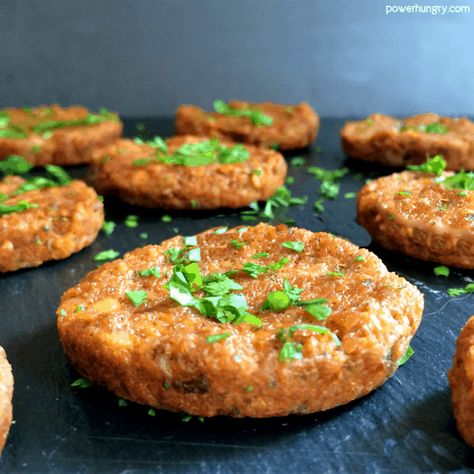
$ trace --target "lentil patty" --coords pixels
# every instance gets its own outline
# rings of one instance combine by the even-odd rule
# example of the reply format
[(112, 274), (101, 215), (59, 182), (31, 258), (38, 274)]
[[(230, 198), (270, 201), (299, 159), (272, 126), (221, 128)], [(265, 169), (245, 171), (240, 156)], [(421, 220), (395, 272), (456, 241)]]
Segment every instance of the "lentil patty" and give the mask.
[[(22, 156), (36, 166), (43, 166), (46, 164), (73, 165), (91, 162), (91, 152), (96, 149), (110, 144), (120, 137), (122, 130), (122, 125), (116, 114), (108, 113), (96, 114), (90, 124), (80, 124), (92, 115), (86, 108), (78, 106), (63, 108), (57, 105), (39, 107), (31, 109), (5, 109), (0, 112), (1, 117), (6, 120), (4, 128), (0, 127), (0, 159), (6, 158), (12, 154)], [(61, 122), (75, 122), (81, 125), (59, 126)]]
[[(169, 279), (173, 266), (164, 252), (183, 246), (182, 237), (177, 236), (162, 243), (137, 249), (91, 272), (76, 286), (64, 293), (57, 312), (59, 333), (63, 348), (77, 370), (93, 382), (106, 387), (118, 396), (143, 404), (199, 416), (268, 417), (310, 413), (341, 405), (369, 393), (393, 374), (420, 322), (423, 309), (423, 297), (416, 287), (388, 270), (375, 255), (333, 235), (278, 225), (260, 224), (256, 226), (215, 232), (213, 228), (196, 236), (202, 259), (198, 263), (203, 275), (240, 270), (246, 262), (266, 265), (287, 257), (289, 262), (280, 269), (261, 274), (255, 279), (241, 270), (233, 275), (248, 303), (248, 310), (263, 321), (261, 328), (245, 323), (237, 324), (221, 323), (171, 299), (164, 285)], [(285, 279), (302, 290), (301, 299), (326, 298), (332, 313), (327, 319), (318, 321), (300, 306), (291, 306), (280, 312), (261, 309), (269, 292), (282, 289)], [(299, 324), (318, 324), (331, 330), (332, 334), (320, 334), (304, 329), (294, 332), (292, 340), (299, 345), (301, 358), (280, 361), (283, 343), (278, 336), (279, 330)], [(126, 296), (128, 291), (147, 291), (147, 300), (136, 308)], [(304, 249), (300, 253), (282, 246), (287, 241), (304, 242)], [(159, 266), (161, 277), (140, 276), (141, 270)], [(229, 337), (210, 344), (207, 338), (227, 331)], [(269, 252), (261, 258), (254, 254)]]
[(455, 119), (431, 113), (417, 115), (401, 120), (381, 114), (373, 114), (364, 120), (347, 122), (341, 131), (342, 144), (345, 152), (350, 157), (391, 166), (401, 167), (410, 164), (418, 164), (424, 162), (426, 158), (439, 154), (443, 155), (447, 163), (447, 170), (474, 170), (474, 123), (466, 118)]
[[(459, 189), (447, 189), (431, 174), (406, 171), (374, 180), (363, 187), (358, 196), (358, 220), (379, 244), (386, 248), (402, 252), (415, 258), (466, 268), (474, 268), (474, 192), (470, 191), (461, 194)], [(444, 176), (452, 175), (446, 172)]]
[(474, 447), (474, 342), (474, 317), (471, 317), (462, 330), (456, 342), (456, 350), (453, 361), (453, 366), (449, 372), (448, 376), (452, 394), (452, 403), (458, 429), (464, 439), (470, 446)]
[[(47, 261), (63, 259), (91, 244), (95, 239), (103, 223), (103, 206), (94, 190), (81, 181), (75, 180), (64, 186), (49, 187), (23, 193), (2, 201), (2, 205), (14, 205), (24, 201), (38, 206), (19, 212), (14, 212), (0, 216), (0, 273), (30, 267), (38, 266)], [(9, 176), (0, 181), (0, 193), (9, 194), (15, 191), (25, 180), (17, 176)]]
[[(283, 157), (279, 152), (249, 146), (245, 147), (250, 156), (246, 161), (235, 163), (216, 163), (200, 166), (187, 166), (165, 163), (155, 160), (143, 166), (136, 166), (137, 162), (156, 153), (156, 149), (149, 145), (137, 143), (127, 139), (122, 139), (96, 155), (96, 163), (91, 170), (91, 178), (94, 186), (100, 193), (113, 195), (131, 204), (152, 208), (177, 209), (211, 209), (223, 207), (236, 208), (247, 206), (250, 202), (269, 199), (277, 188), (283, 185), (286, 176), (287, 166)], [(183, 145), (199, 143), (209, 139), (205, 137), (179, 136), (166, 140), (168, 152), (172, 153)], [(229, 147), (233, 144), (225, 142)]]
[(12, 420), (12, 406), (13, 384), (13, 378), (10, 365), (8, 363), (4, 349), (0, 346), (0, 454), (4, 446)]
[(265, 147), (276, 146), (280, 149), (285, 150), (296, 149), (306, 147), (312, 143), (316, 137), (319, 127), (319, 117), (311, 106), (306, 102), (295, 105), (281, 105), (268, 102), (262, 103), (252, 103), (234, 100), (229, 102), (230, 106), (239, 109), (254, 108), (272, 118), (273, 123), (269, 125), (254, 125), (249, 118), (228, 116), (213, 112), (209, 113), (196, 106), (188, 105), (183, 105), (178, 108), (176, 118), (176, 134), (192, 134), (233, 140), (239, 142)]

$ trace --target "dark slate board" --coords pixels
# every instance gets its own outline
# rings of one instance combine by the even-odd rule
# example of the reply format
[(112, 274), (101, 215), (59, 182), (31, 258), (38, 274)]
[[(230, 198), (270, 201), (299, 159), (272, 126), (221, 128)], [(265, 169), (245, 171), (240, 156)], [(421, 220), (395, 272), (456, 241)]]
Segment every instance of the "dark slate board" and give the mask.
[[(314, 148), (298, 155), (308, 157), (308, 164), (332, 168), (348, 165), (352, 173), (343, 180), (340, 198), (328, 204), (323, 216), (314, 215), (311, 205), (317, 193), (318, 183), (301, 168), (290, 167), (289, 173), (296, 181), (290, 187), (296, 195), (309, 195), (307, 206), (291, 208), (281, 220), (292, 216), (298, 225), (316, 231), (324, 230), (345, 236), (361, 246), (367, 246), (383, 259), (389, 269), (399, 273), (418, 286), (425, 295), (426, 308), (422, 324), (412, 344), (417, 354), (382, 387), (360, 400), (321, 414), (262, 420), (217, 418), (185, 423), (178, 414), (158, 412), (156, 417), (147, 416), (147, 408), (132, 404), (125, 408), (118, 407), (116, 398), (101, 388), (73, 389), (68, 385), (77, 377), (62, 352), (55, 325), (55, 311), (61, 294), (94, 268), (93, 256), (99, 251), (111, 248), (124, 252), (147, 243), (158, 243), (175, 234), (174, 227), (184, 234), (193, 234), (212, 226), (241, 224), (238, 213), (175, 214), (172, 223), (160, 222), (161, 211), (145, 211), (106, 200), (107, 216), (119, 223), (112, 237), (101, 234), (92, 246), (66, 260), (0, 277), (0, 343), (7, 351), (15, 376), (14, 423), (0, 463), (1, 472), (104, 472), (285, 472), (414, 472), (464, 470), (474, 467), (472, 452), (458, 436), (452, 414), (446, 373), (451, 364), (456, 336), (472, 311), (473, 295), (455, 299), (447, 297), (447, 288), (466, 285), (473, 273), (456, 271), (448, 279), (432, 275), (434, 266), (392, 253), (371, 245), (369, 235), (355, 223), (355, 200), (343, 198), (345, 192), (358, 190), (367, 178), (388, 171), (346, 161), (340, 149), (338, 132), (343, 122), (339, 120), (324, 120), (317, 144), (323, 149), (321, 154)], [(143, 120), (149, 133), (172, 134), (171, 120)], [(123, 226), (123, 219), (131, 213), (141, 216), (138, 230)], [(126, 134), (134, 134), (137, 121), (127, 121)], [(84, 167), (71, 170), (74, 177), (84, 176)], [(141, 231), (150, 234), (146, 241), (139, 237)]]

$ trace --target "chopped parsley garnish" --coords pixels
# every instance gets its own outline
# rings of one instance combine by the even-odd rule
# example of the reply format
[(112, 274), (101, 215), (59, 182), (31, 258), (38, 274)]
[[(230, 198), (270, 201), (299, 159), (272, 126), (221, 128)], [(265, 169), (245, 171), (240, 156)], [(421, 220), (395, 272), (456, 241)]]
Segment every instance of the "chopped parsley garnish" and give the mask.
[(294, 167), (301, 167), (305, 165), (306, 163), (306, 159), (302, 157), (295, 157), (290, 160), (290, 165)]
[(251, 108), (236, 108), (227, 103), (222, 100), (216, 100), (214, 103), (214, 109), (218, 114), (235, 117), (244, 117), (250, 119), (253, 125), (260, 126), (268, 126), (272, 125), (273, 121), (272, 117), (265, 114), (261, 111), (257, 109)]
[(121, 398), (119, 398), (118, 401), (118, 406), (122, 408), (128, 406), (128, 402), (125, 400)]
[(149, 234), (145, 232), (143, 232), (139, 234), (140, 238), (145, 239), (147, 239), (149, 236)]
[(195, 236), (186, 236), (184, 237), (183, 238), (183, 242), (185, 246), (197, 246), (197, 237)]
[(54, 130), (59, 128), (63, 128), (75, 126), (94, 125), (101, 123), (105, 121), (116, 120), (116, 117), (105, 109), (104, 109), (98, 114), (88, 113), (86, 117), (81, 119), (67, 120), (51, 120), (45, 121), (33, 126), (32, 129), (35, 133), (43, 134), (46, 132), (50, 132)]
[(474, 191), (474, 172), (459, 171), (453, 175), (445, 178), (442, 182), (445, 188), (450, 189), (461, 189), (462, 193), (457, 194), (463, 196), (467, 195), (467, 191)]
[(160, 268), (157, 266), (149, 268), (143, 270), (139, 272), (139, 275), (143, 277), (149, 277), (151, 276), (159, 278), (161, 275)]
[[(222, 323), (232, 323), (237, 324), (245, 322), (257, 326), (262, 324), (259, 318), (247, 312), (248, 304), (244, 295), (231, 292), (243, 288), (226, 274), (216, 273), (205, 276), (201, 274), (198, 264), (194, 262), (187, 265), (179, 264), (174, 266), (172, 276), (164, 287), (169, 291), (169, 297), (182, 306), (192, 307), (207, 317), (215, 319)], [(197, 290), (202, 290), (206, 296), (200, 297), (194, 296)]]
[(246, 161), (250, 155), (248, 151), (243, 145), (239, 144), (231, 146), (224, 145), (217, 139), (210, 139), (195, 143), (186, 143), (177, 149), (172, 153), (157, 147), (155, 152), (152, 156), (136, 159), (133, 163), (134, 166), (143, 166), (155, 162), (160, 162), (164, 164), (186, 166), (191, 167), (208, 165), (217, 163), (222, 164), (232, 164)]
[(104, 221), (103, 225), (102, 226), (102, 231), (108, 236), (112, 234), (116, 226), (116, 223), (112, 221)]
[(93, 386), (93, 383), (87, 379), (85, 378), (79, 378), (70, 384), (71, 387), (84, 388), (89, 388)]
[(214, 234), (221, 235), (219, 234), (224, 234), (228, 229), (228, 227), (223, 227), (216, 229), (214, 232)]
[(326, 273), (326, 276), (339, 277), (343, 277), (345, 275), (344, 272), (338, 271), (331, 271)]
[(356, 197), (357, 193), (353, 192), (348, 192), (344, 194), (344, 198), (347, 199), (352, 199)]
[(252, 175), (261, 176), (262, 174), (262, 170), (260, 169), (252, 169), (251, 172)]
[(210, 344), (211, 344), (227, 339), (231, 334), (230, 332), (226, 332), (224, 333), (211, 335), (206, 337), (206, 342)]
[(463, 287), (457, 288), (452, 288), (448, 289), (448, 292), (449, 296), (454, 297), (459, 296), (465, 294), (473, 293), (474, 291), (474, 283), (469, 283)]
[(426, 125), (421, 125), (418, 127), (420, 131), (427, 133), (434, 134), (446, 134), (448, 131), (448, 127), (438, 122), (436, 122)]
[(410, 345), (409, 345), (404, 355), (398, 360), (397, 365), (400, 366), (404, 364), (413, 356), (414, 352), (414, 351)]
[(412, 194), (411, 193), (410, 191), (399, 191), (397, 192), (396, 193), (396, 194), (401, 196), (404, 197), (408, 197)]
[(246, 272), (250, 276), (253, 278), (257, 278), (261, 274), (267, 273), (271, 271), (277, 271), (285, 266), (289, 262), (289, 258), (284, 257), (276, 262), (272, 263), (268, 265), (263, 265), (257, 264), (252, 262), (244, 263), (242, 267), (242, 271)]
[(125, 226), (129, 227), (130, 228), (134, 228), (138, 227), (138, 219), (139, 219), (137, 215), (128, 215), (125, 220), (124, 222)]
[(358, 262), (362, 262), (365, 261), (365, 257), (362, 255), (358, 255), (354, 260)]
[(239, 249), (245, 246), (246, 244), (246, 242), (235, 239), (232, 239), (230, 242), (233, 247), (237, 249)]
[(315, 178), (317, 180), (321, 182), (319, 190), (320, 197), (315, 201), (313, 206), (315, 211), (319, 213), (324, 212), (324, 200), (333, 200), (339, 195), (340, 189), (340, 180), (349, 172), (348, 168), (341, 168), (333, 170), (329, 170), (319, 167), (314, 166), (309, 168), (308, 169), (308, 173), (312, 174)]
[(4, 204), (0, 202), (0, 216), (3, 215), (12, 213), (17, 212), (22, 212), (33, 208), (37, 208), (38, 204), (31, 203), (24, 200), (22, 200), (18, 202), (18, 203), (10, 205)]
[(303, 344), (287, 340), (292, 338), (295, 332), (301, 330), (308, 330), (320, 334), (327, 334), (331, 335), (333, 342), (337, 345), (341, 345), (341, 342), (338, 337), (327, 328), (327, 327), (309, 324), (299, 324), (289, 327), (291, 328), (283, 328), (278, 331), (277, 337), (283, 344), (279, 354), (279, 361), (282, 362), (292, 359), (302, 359), (302, 345)]
[(120, 255), (121, 254), (117, 251), (111, 249), (100, 252), (94, 256), (94, 261), (100, 262), (114, 259)]
[(135, 291), (130, 291), (125, 293), (127, 297), (132, 303), (135, 307), (137, 307), (144, 303), (147, 299), (148, 295), (146, 291), (142, 290), (139, 290)]
[(290, 304), (291, 300), (288, 294), (284, 291), (273, 291), (268, 293), (267, 298), (262, 309), (267, 309), (278, 312), (285, 310)]
[(408, 165), (407, 168), (408, 170), (426, 173), (433, 174), (436, 176), (441, 176), (443, 171), (446, 167), (446, 162), (441, 155), (435, 155), (434, 157), (428, 160), (424, 163), (420, 165)]
[(304, 243), (300, 241), (286, 241), (288, 242), (283, 242), (281, 245), (282, 247), (287, 248), (294, 251), (298, 253), (300, 253), (303, 251), (304, 247)]
[(441, 276), (448, 277), (450, 273), (450, 269), (446, 266), (438, 266), (434, 268), (434, 274), (437, 276)]
[(267, 252), (260, 252), (255, 254), (250, 258), (256, 259), (267, 258), (271, 255)]
[(172, 221), (172, 217), (168, 215), (167, 216), (166, 214), (162, 216), (161, 219), (162, 222), (166, 222), (167, 223)]
[(22, 157), (17, 155), (10, 155), (4, 160), (0, 161), (0, 172), (6, 175), (21, 175), (25, 174), (30, 171), (34, 166)]
[(156, 415), (156, 410), (154, 408), (150, 408), (147, 412), (147, 415), (153, 417), (157, 416)]

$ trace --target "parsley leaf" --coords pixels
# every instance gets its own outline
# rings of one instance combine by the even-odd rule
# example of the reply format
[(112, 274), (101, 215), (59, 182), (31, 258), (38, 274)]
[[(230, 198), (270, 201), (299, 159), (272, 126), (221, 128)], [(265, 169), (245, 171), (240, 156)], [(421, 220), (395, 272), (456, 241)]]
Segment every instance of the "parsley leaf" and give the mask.
[(408, 170), (426, 173), (433, 174), (436, 176), (441, 176), (443, 171), (446, 167), (446, 162), (441, 155), (435, 155), (434, 157), (428, 160), (424, 163), (420, 165), (408, 165), (407, 168)]
[(112, 234), (116, 226), (115, 222), (111, 221), (104, 221), (103, 225), (102, 226), (102, 231), (108, 236)]
[(434, 274), (437, 276), (441, 276), (448, 277), (450, 273), (450, 269), (446, 266), (438, 266), (434, 268)]
[(93, 386), (93, 383), (87, 379), (85, 378), (79, 378), (70, 384), (71, 387), (84, 388), (88, 388)]
[(227, 103), (222, 100), (216, 100), (214, 103), (214, 109), (218, 114), (230, 116), (235, 117), (244, 117), (248, 118), (252, 121), (253, 125), (260, 126), (268, 126), (272, 125), (273, 121), (272, 117), (269, 116), (257, 109), (249, 108), (237, 108), (233, 107)]
[(400, 366), (404, 364), (413, 356), (414, 352), (414, 351), (410, 345), (409, 345), (404, 355), (398, 360), (397, 365)]
[(107, 250), (100, 252), (94, 256), (94, 261), (100, 262), (114, 259), (121, 254), (117, 251), (110, 249), (111, 250)]
[(448, 292), (449, 296), (454, 297), (459, 296), (465, 294), (473, 293), (474, 291), (474, 283), (469, 283), (463, 287), (457, 288), (452, 288), (448, 289)]
[(34, 166), (22, 157), (18, 155), (10, 155), (4, 160), (0, 161), (0, 171), (5, 175), (20, 175), (25, 174), (30, 171)]
[(139, 290), (135, 291), (130, 291), (125, 293), (127, 297), (132, 303), (135, 307), (137, 307), (144, 303), (147, 299), (148, 295), (146, 291), (142, 290)]
[(304, 247), (304, 243), (300, 241), (286, 241), (288, 242), (283, 242), (281, 245), (282, 247), (290, 249), (298, 253), (300, 253), (303, 251)]
[(223, 332), (225, 333), (210, 335), (206, 337), (206, 342), (210, 344), (212, 344), (226, 339), (232, 334), (229, 332)]
[(143, 270), (139, 272), (139, 275), (143, 277), (148, 277), (152, 276), (158, 278), (161, 276), (160, 267), (156, 266), (155, 267), (151, 267)]

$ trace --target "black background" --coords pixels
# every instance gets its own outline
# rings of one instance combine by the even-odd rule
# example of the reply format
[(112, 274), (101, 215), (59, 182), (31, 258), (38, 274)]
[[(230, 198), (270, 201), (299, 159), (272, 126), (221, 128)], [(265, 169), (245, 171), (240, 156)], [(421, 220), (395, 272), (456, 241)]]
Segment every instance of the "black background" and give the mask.
[[(425, 294), (425, 313), (419, 330), (412, 343), (416, 353), (384, 386), (362, 399), (324, 413), (264, 420), (218, 418), (183, 422), (178, 414), (160, 412), (154, 417), (147, 415), (147, 408), (133, 404), (121, 409), (115, 397), (100, 388), (74, 389), (68, 385), (77, 378), (63, 354), (57, 335), (55, 312), (61, 294), (94, 268), (93, 256), (100, 251), (111, 248), (124, 252), (147, 243), (158, 243), (176, 233), (191, 235), (212, 226), (241, 224), (239, 213), (197, 213), (191, 217), (176, 213), (171, 223), (160, 222), (161, 212), (131, 208), (105, 199), (107, 217), (117, 222), (117, 228), (111, 236), (100, 235), (92, 246), (64, 261), (49, 263), (37, 268), (0, 276), (0, 344), (6, 348), (15, 376), (14, 423), (0, 463), (1, 472), (78, 472), (83, 473), (134, 472), (326, 472), (403, 473), (466, 470), (474, 466), (472, 452), (458, 436), (453, 418), (446, 374), (451, 364), (456, 336), (472, 311), (473, 295), (450, 299), (446, 288), (466, 285), (472, 272), (454, 270), (448, 279), (432, 275), (435, 264), (421, 262), (369, 245), (370, 249), (382, 258), (390, 270), (401, 273)], [(343, 235), (362, 247), (370, 244), (370, 237), (355, 221), (355, 200), (343, 198), (344, 193), (358, 190), (366, 179), (388, 170), (372, 170), (358, 163), (346, 161), (340, 149), (338, 135), (342, 120), (324, 120), (317, 144), (323, 149), (321, 154), (314, 148), (302, 154), (308, 157), (308, 164), (332, 168), (347, 164), (352, 172), (343, 180), (340, 198), (328, 204), (326, 212), (319, 217), (310, 209), (319, 185), (303, 168), (290, 167), (289, 175), (296, 177), (291, 187), (295, 195), (309, 195), (307, 206), (293, 208), (277, 217), (276, 222), (292, 217), (298, 225), (316, 231), (324, 230)], [(147, 130), (167, 136), (172, 133), (171, 120), (147, 120)], [(139, 228), (133, 229), (123, 226), (124, 218), (131, 213), (140, 215)], [(127, 134), (134, 134), (136, 122), (127, 121)], [(84, 168), (76, 168), (71, 173), (82, 177)], [(141, 231), (150, 234), (145, 241), (139, 235)]]

